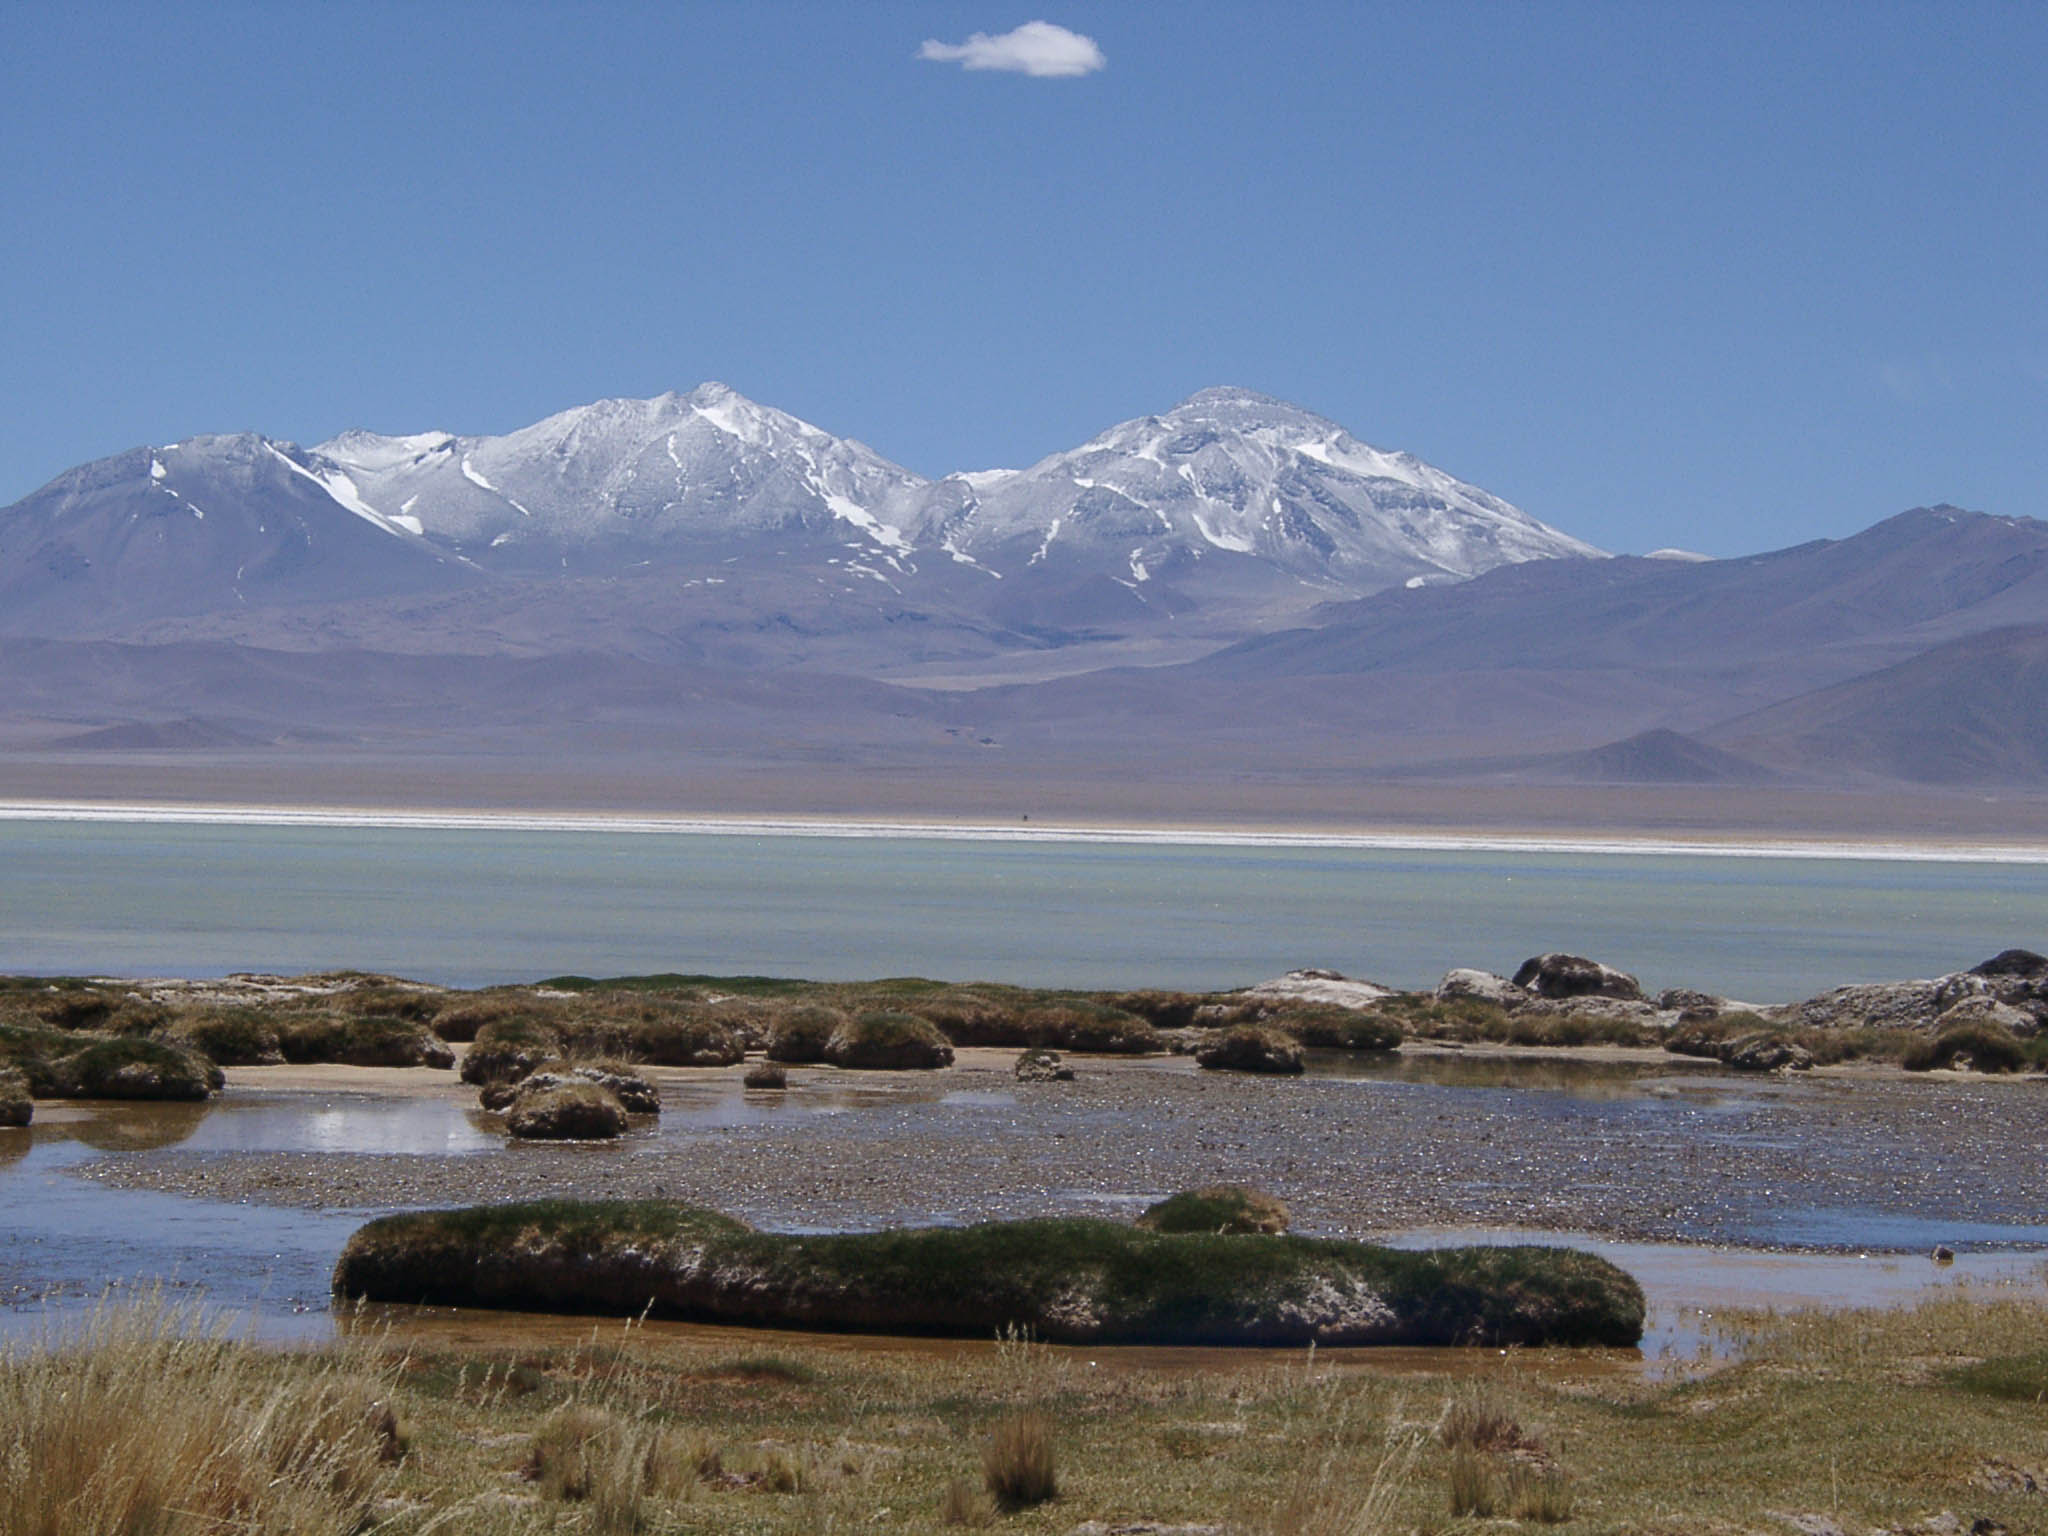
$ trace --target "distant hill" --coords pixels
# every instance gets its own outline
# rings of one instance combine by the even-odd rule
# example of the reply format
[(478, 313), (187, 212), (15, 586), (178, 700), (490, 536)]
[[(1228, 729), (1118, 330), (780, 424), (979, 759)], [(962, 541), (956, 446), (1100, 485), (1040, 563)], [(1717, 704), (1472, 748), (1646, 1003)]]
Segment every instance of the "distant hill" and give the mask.
[(1905, 662), (1788, 701), (1728, 723), (1716, 735), (1730, 749), (1801, 775), (1839, 779), (1846, 773), (1871, 779), (1940, 785), (2027, 785), (2048, 782), (2048, 624), (1999, 630), (1954, 641)]
[(1777, 782), (1783, 776), (1760, 764), (1667, 729), (1655, 729), (1584, 752), (1560, 756), (1532, 765), (1517, 776), (1542, 781), (1624, 784), (1756, 785)]

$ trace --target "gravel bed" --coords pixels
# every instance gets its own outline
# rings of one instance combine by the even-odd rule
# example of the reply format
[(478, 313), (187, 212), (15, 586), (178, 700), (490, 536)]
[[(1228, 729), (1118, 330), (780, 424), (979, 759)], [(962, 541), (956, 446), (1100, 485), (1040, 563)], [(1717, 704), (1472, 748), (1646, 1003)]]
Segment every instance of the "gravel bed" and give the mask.
[(1455, 1087), (1391, 1079), (1255, 1078), (1196, 1072), (1186, 1061), (1101, 1062), (1075, 1057), (1077, 1082), (1023, 1086), (985, 1065), (906, 1075), (795, 1069), (785, 1108), (718, 1123), (718, 1106), (739, 1107), (738, 1071), (665, 1082), (666, 1123), (606, 1147), (512, 1146), (465, 1155), (152, 1151), (101, 1155), (77, 1171), (111, 1185), (291, 1207), (366, 1211), (556, 1196), (673, 1198), (715, 1207), (770, 1228), (832, 1230), (1075, 1212), (1122, 1215), (1173, 1190), (1216, 1181), (1251, 1183), (1288, 1201), (1299, 1231), (1353, 1235), (1435, 1224), (1575, 1230), (1613, 1237), (1791, 1248), (1899, 1248), (1904, 1221), (2048, 1226), (2048, 1187), (2031, 1175), (2048, 1160), (2048, 1086), (2039, 1081), (1912, 1079), (1893, 1075), (1752, 1079), (1706, 1073), (1652, 1076), (1583, 1094), (1542, 1087)]

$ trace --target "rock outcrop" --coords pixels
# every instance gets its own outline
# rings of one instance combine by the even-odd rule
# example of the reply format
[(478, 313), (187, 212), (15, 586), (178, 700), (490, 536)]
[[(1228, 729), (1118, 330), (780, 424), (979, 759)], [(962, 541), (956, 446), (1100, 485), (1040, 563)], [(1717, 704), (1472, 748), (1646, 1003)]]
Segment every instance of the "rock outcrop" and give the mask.
[(1561, 953), (1547, 953), (1525, 960), (1512, 979), (1512, 983), (1546, 999), (1561, 1000), (1589, 997), (1603, 997), (1622, 1001), (1639, 1002), (1643, 1000), (1642, 990), (1635, 977), (1585, 957)]
[(1298, 969), (1248, 988), (1240, 995), (1247, 1000), (1280, 1000), (1325, 1004), (1357, 1009), (1369, 1009), (1396, 994), (1396, 990), (1373, 982), (1346, 977), (1340, 972), (1324, 969)]
[(1446, 973), (1435, 990), (1434, 997), (1439, 1001), (1474, 1000), (1512, 1009), (1528, 1001), (1532, 995), (1526, 989), (1497, 974), (1472, 968), (1454, 968)]

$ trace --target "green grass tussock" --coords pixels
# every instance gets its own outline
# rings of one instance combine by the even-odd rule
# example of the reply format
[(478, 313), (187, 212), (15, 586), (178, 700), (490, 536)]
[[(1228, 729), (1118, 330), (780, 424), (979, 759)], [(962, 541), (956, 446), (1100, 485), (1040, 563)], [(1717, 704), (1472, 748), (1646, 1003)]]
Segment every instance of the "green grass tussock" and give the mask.
[(1263, 1344), (1334, 1342), (1631, 1344), (1641, 1335), (1642, 1293), (1628, 1275), (1592, 1255), (1555, 1248), (1473, 1248), (1415, 1252), (1329, 1239), (1164, 1234), (1082, 1217), (814, 1237), (758, 1233), (717, 1214), (662, 1202), (544, 1203), (382, 1217), (351, 1237), (334, 1274), (337, 1295), (385, 1301), (659, 1314), (766, 1326), (984, 1337), (1009, 1326), (1068, 1341)]
[(1276, 1235), (1287, 1230), (1292, 1220), (1287, 1207), (1278, 1198), (1240, 1185), (1214, 1185), (1178, 1193), (1145, 1209), (1135, 1223), (1142, 1229), (1170, 1233), (1207, 1233), (1249, 1235)]
[(2037, 1350), (2017, 1355), (1996, 1357), (1950, 1369), (1943, 1374), (1944, 1383), (1959, 1391), (1991, 1399), (2048, 1405), (2048, 1350)]

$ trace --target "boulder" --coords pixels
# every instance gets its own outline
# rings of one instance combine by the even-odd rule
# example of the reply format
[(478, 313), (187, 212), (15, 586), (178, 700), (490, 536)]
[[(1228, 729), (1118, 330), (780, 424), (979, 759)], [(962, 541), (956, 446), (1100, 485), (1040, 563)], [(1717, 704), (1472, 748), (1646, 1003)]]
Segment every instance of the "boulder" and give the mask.
[(611, 1091), (630, 1115), (659, 1115), (661, 1108), (659, 1092), (651, 1082), (637, 1074), (586, 1064), (573, 1068), (570, 1075), (577, 1079), (594, 1083)]
[(786, 1089), (788, 1085), (788, 1071), (780, 1062), (770, 1060), (756, 1063), (747, 1069), (742, 1078), (743, 1087), (747, 1089), (773, 1091)]
[(1516, 1011), (1518, 1018), (1565, 1017), (1621, 1022), (1661, 1027), (1673, 1021), (1650, 1002), (1601, 996), (1584, 996), (1564, 999), (1533, 998)]
[(544, 1140), (605, 1140), (619, 1137), (629, 1125), (627, 1111), (615, 1093), (597, 1083), (540, 1072), (521, 1083), (507, 1110), (507, 1126), (514, 1138)]
[(1070, 1082), (1075, 1080), (1075, 1069), (1064, 1064), (1057, 1052), (1048, 1049), (1034, 1048), (1023, 1051), (1015, 1061), (1014, 1074), (1019, 1082)]
[(1435, 990), (1434, 996), (1439, 1001), (1474, 1000), (1512, 1009), (1530, 999), (1528, 990), (1494, 973), (1468, 968), (1456, 968), (1447, 972)]
[(2048, 980), (2048, 957), (2029, 950), (2015, 948), (2005, 950), (1970, 969), (1969, 974), (1990, 978), (2014, 978), (2031, 981)]
[(34, 1112), (27, 1077), (18, 1068), (0, 1066), (0, 1127), (22, 1127), (30, 1124)]
[(1813, 1059), (1806, 1047), (1769, 1033), (1753, 1033), (1730, 1040), (1718, 1058), (1735, 1070), (1757, 1072), (1778, 1070), (1805, 1071), (1813, 1067)]
[(1251, 1025), (1242, 1025), (1225, 1030), (1199, 1047), (1194, 1054), (1201, 1068), (1276, 1075), (1297, 1075), (1303, 1072), (1302, 1048), (1293, 1038), (1277, 1030)]
[(1706, 1017), (1717, 1016), (1731, 1007), (1726, 999), (1694, 989), (1682, 988), (1667, 988), (1655, 995), (1654, 1004), (1659, 1011), (1676, 1013), (1682, 1016)]
[(1995, 1026), (2019, 1038), (2028, 1038), (2040, 1032), (2041, 1022), (2033, 1012), (2000, 1001), (1992, 995), (1965, 997), (1944, 1010), (1935, 1021), (1936, 1031), (1944, 1033), (1959, 1025), (1971, 1024)]
[(1249, 1000), (1277, 999), (1329, 1004), (1358, 1009), (1372, 1008), (1394, 994), (1396, 990), (1372, 982), (1350, 978), (1337, 971), (1322, 969), (1299, 969), (1247, 989), (1240, 995)]
[(1626, 1001), (1642, 1001), (1643, 993), (1635, 977), (1585, 957), (1560, 953), (1546, 953), (1528, 959), (1520, 966), (1512, 979), (1513, 984), (1552, 1000), (1597, 996)]

